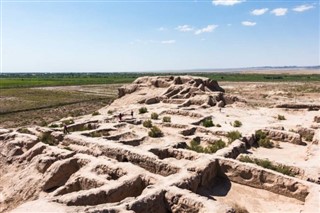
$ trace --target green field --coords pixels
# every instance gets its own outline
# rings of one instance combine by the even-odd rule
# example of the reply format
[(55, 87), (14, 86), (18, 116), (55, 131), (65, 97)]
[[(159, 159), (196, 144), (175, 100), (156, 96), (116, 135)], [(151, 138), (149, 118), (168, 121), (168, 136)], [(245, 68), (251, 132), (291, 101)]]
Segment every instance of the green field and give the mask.
[(207, 77), (218, 81), (261, 82), (288, 82), (292, 81), (301, 82), (320, 81), (320, 74), (300, 75), (269, 74), (252, 74), (230, 73), (93, 73), (89, 74), (85, 73), (66, 73), (46, 74), (42, 73), (36, 74), (19, 74), (4, 74), (0, 75), (0, 89), (11, 88), (18, 88), (52, 86), (82, 85), (126, 83), (130, 83), (138, 77), (148, 75), (152, 76), (157, 75), (191, 75)]
[[(305, 93), (312, 92), (319, 92), (319, 88), (312, 83), (320, 81), (320, 74), (300, 75), (260, 74), (222, 73), (89, 73), (66, 73), (46, 74), (42, 73), (34, 74), (27, 74), (20, 73), (16, 74), (0, 74), (0, 128), (34, 125), (46, 125), (51, 122), (66, 117), (70, 116), (74, 117), (86, 114), (90, 114), (112, 102), (117, 96), (117, 88), (126, 83), (131, 83), (138, 77), (149, 75), (149, 76), (162, 75), (193, 75), (207, 77), (218, 81), (239, 82), (303, 82), (303, 85), (297, 85), (290, 89), (291, 92), (301, 92)], [(58, 86), (54, 88), (46, 88), (51, 86)], [(77, 86), (73, 88), (66, 86)]]

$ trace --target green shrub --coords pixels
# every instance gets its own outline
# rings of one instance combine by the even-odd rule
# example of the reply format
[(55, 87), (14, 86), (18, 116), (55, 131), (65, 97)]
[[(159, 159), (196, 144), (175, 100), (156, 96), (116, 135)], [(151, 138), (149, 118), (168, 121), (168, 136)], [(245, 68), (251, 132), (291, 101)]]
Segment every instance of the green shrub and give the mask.
[(206, 119), (202, 122), (202, 124), (205, 128), (206, 127), (213, 127), (214, 125), (211, 118), (208, 118)]
[(233, 127), (241, 127), (242, 125), (242, 124), (239, 120), (235, 120), (233, 124)]
[(53, 124), (49, 125), (49, 128), (58, 128), (60, 126), (57, 124)]
[(26, 128), (21, 128), (17, 130), (19, 133), (27, 134), (31, 134), (31, 132)]
[(235, 213), (249, 213), (249, 211), (244, 207), (237, 204), (233, 204), (232, 206), (232, 210), (233, 209)]
[(267, 134), (261, 130), (257, 130), (255, 133), (255, 134), (257, 141), (258, 145), (265, 148), (273, 148), (274, 146), (274, 144), (269, 140), (271, 139), (267, 138)]
[(192, 150), (199, 153), (206, 153), (211, 154), (209, 153), (214, 153), (220, 149), (224, 148), (226, 146), (225, 142), (221, 140), (215, 141), (215, 143), (210, 145), (206, 147), (205, 148), (200, 145), (198, 141), (193, 140), (190, 142), (190, 146), (187, 146), (187, 149)]
[(102, 133), (96, 132), (91, 132), (90, 135), (90, 137), (102, 137), (103, 136)]
[(96, 111), (92, 113), (92, 116), (100, 115), (100, 112)]
[(167, 116), (163, 117), (162, 121), (165, 122), (170, 123), (171, 121), (171, 117)]
[(285, 116), (281, 115), (278, 115), (277, 119), (278, 117), (278, 120), (286, 120)]
[(221, 127), (221, 125), (219, 124), (217, 124), (216, 127)]
[(111, 115), (114, 113), (112, 110), (108, 110), (107, 112), (110, 116)]
[(163, 136), (163, 132), (156, 126), (152, 126), (149, 132), (148, 133), (149, 136), (152, 137), (156, 138), (161, 137)]
[(242, 135), (239, 131), (231, 131), (227, 133), (227, 135), (229, 143), (231, 143), (237, 139), (239, 139), (243, 136)]
[(246, 156), (241, 155), (239, 159), (239, 161), (243, 162), (252, 163), (253, 163), (267, 169), (273, 170), (280, 173), (290, 176), (295, 176), (295, 174), (290, 167), (282, 164), (275, 165), (270, 161), (267, 159), (262, 159), (250, 158), (250, 157), (246, 155)]
[(67, 125), (74, 124), (74, 120), (73, 119), (69, 119), (67, 120), (63, 120), (62, 123), (63, 124)]
[(159, 117), (157, 113), (153, 112), (151, 115), (151, 119), (156, 120), (158, 120), (158, 116)]
[(146, 107), (141, 107), (139, 110), (139, 114), (143, 114), (149, 111), (147, 109)]
[(150, 120), (146, 120), (143, 122), (143, 126), (147, 128), (151, 128), (152, 126), (152, 121)]
[(214, 153), (218, 151), (220, 149), (224, 148), (226, 145), (226, 143), (220, 139), (221, 140), (219, 140), (205, 148), (205, 152), (208, 153)]
[(239, 161), (249, 163), (254, 163), (254, 162), (249, 156), (245, 155), (241, 155), (239, 158)]
[(195, 140), (191, 140), (190, 142), (190, 146), (187, 146), (187, 149), (192, 150), (199, 153), (203, 153), (204, 151), (204, 149), (201, 145), (200, 147), (200, 143)]
[(52, 136), (50, 132), (43, 132), (43, 134), (42, 132), (38, 138), (40, 141), (46, 144), (51, 145), (55, 145), (55, 140), (53, 136)]

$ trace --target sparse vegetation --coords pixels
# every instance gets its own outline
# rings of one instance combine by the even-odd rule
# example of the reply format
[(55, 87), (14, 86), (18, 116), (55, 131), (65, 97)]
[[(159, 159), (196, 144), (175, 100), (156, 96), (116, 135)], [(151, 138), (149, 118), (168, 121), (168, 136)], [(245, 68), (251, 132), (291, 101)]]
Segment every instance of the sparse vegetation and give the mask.
[(206, 119), (202, 122), (202, 125), (205, 127), (213, 127), (214, 126), (213, 122), (211, 118), (208, 118)]
[(21, 128), (17, 130), (18, 132), (26, 134), (31, 134), (31, 132), (26, 128)]
[(92, 116), (95, 116), (100, 115), (100, 112), (96, 111), (92, 113)]
[(190, 142), (190, 146), (187, 146), (187, 149), (192, 150), (199, 153), (208, 153), (208, 154), (217, 152), (220, 149), (224, 148), (226, 145), (226, 143), (224, 141), (220, 140), (216, 141), (212, 144), (206, 147), (205, 148), (200, 145), (200, 143), (195, 140), (193, 140)]
[(277, 119), (280, 120), (286, 120), (285, 116), (281, 115), (278, 114)]
[(148, 112), (147, 108), (145, 107), (141, 107), (139, 110), (139, 114), (143, 114)]
[(151, 128), (152, 126), (152, 121), (150, 120), (146, 120), (143, 122), (143, 126), (147, 128)]
[(151, 119), (156, 120), (158, 120), (159, 115), (157, 113), (153, 112), (151, 115)]
[(233, 127), (241, 127), (242, 126), (242, 122), (238, 120), (235, 120), (233, 123)]
[(232, 210), (233, 209), (235, 213), (249, 213), (249, 211), (244, 207), (237, 204), (233, 204), (232, 206)]
[(162, 121), (167, 123), (171, 123), (171, 117), (167, 116), (164, 116), (162, 120)]
[(257, 141), (258, 145), (265, 148), (273, 148), (274, 146), (274, 144), (269, 140), (271, 139), (267, 138), (267, 134), (261, 130), (257, 130), (255, 133), (255, 134)]
[(74, 120), (73, 119), (69, 119), (67, 120), (63, 120), (62, 123), (63, 124), (67, 125), (74, 124)]
[(152, 126), (149, 132), (148, 133), (149, 136), (155, 138), (161, 137), (163, 136), (163, 132), (156, 126)]
[(104, 135), (98, 132), (95, 131), (90, 133), (90, 137), (101, 137)]
[(241, 138), (242, 136), (242, 134), (238, 131), (231, 131), (227, 133), (227, 136), (229, 144), (236, 140)]
[(115, 111), (109, 110), (106, 112), (110, 115), (112, 115), (114, 112)]
[(55, 145), (55, 140), (53, 136), (52, 136), (50, 132), (43, 132), (38, 138), (40, 141), (44, 143), (53, 146), (51, 145)]
[(221, 125), (219, 124), (217, 124), (216, 127), (221, 127)]
[(250, 157), (246, 155), (246, 156), (241, 155), (239, 159), (239, 161), (243, 162), (252, 163), (256, 164), (264, 168), (269, 169), (276, 171), (285, 175), (291, 176), (295, 176), (295, 174), (290, 167), (282, 164), (278, 164), (276, 165), (272, 163), (272, 162), (267, 159), (262, 159), (250, 158)]
[(57, 124), (53, 124), (49, 125), (49, 128), (58, 128), (60, 126)]
[(74, 151), (70, 148), (72, 147), (67, 146), (62, 148), (65, 148), (63, 149), (70, 151)]

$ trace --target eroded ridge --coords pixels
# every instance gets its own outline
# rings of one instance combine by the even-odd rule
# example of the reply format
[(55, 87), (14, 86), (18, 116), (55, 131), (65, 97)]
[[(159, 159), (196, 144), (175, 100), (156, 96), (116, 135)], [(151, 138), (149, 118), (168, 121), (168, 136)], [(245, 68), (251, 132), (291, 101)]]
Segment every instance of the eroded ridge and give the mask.
[[(319, 116), (317, 111), (301, 111), (301, 115), (297, 115), (296, 111), (287, 111), (277, 108), (254, 109), (246, 107), (241, 97), (226, 95), (217, 82), (209, 79), (186, 76), (182, 77), (146, 77), (137, 79), (133, 84), (120, 88), (119, 98), (110, 105), (100, 110), (98, 114), (60, 120), (51, 124), (47, 127), (34, 127), (14, 129), (0, 129), (1, 170), (0, 177), (0, 212), (24, 212), (40, 209), (44, 211), (67, 212), (236, 212), (240, 211), (259, 212), (281, 211), (290, 212), (304, 211), (309, 212), (318, 209), (319, 183)], [(279, 113), (284, 114), (287, 119), (279, 118)], [(65, 124), (69, 133), (63, 133)], [(305, 120), (302, 127), (300, 120)], [(292, 116), (297, 118), (289, 121)]]

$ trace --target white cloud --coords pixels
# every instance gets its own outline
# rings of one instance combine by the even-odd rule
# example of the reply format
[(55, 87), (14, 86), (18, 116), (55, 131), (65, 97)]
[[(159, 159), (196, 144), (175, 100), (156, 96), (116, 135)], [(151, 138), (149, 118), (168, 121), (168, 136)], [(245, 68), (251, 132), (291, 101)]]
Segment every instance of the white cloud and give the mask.
[(257, 16), (262, 15), (268, 11), (268, 8), (264, 8), (260, 9), (256, 9), (252, 11), (251, 12), (252, 15), (256, 15)]
[(246, 1), (244, 0), (213, 0), (212, 3), (213, 4), (217, 6), (218, 5), (228, 6), (232, 6), (236, 4), (238, 4)]
[(163, 44), (172, 44), (176, 43), (176, 40), (165, 40), (160, 42)]
[(314, 8), (314, 6), (312, 5), (301, 5), (299, 6), (298, 6), (292, 9), (294, 11), (299, 12), (303, 12)]
[(166, 31), (168, 29), (164, 27), (160, 27), (156, 29), (159, 31)]
[(289, 11), (288, 10), (287, 8), (277, 8), (273, 10), (270, 12), (276, 16), (282, 16), (287, 15), (285, 14)]
[(240, 23), (242, 23), (242, 25), (247, 26), (255, 26), (256, 24), (256, 22), (244, 21)]
[(202, 33), (208, 33), (213, 31), (219, 26), (217, 25), (208, 25), (207, 27), (200, 29), (196, 30), (195, 33), (197, 35), (201, 34)]
[(187, 25), (181, 25), (176, 28), (176, 29), (182, 32), (187, 32), (192, 31), (195, 29), (191, 26)]

